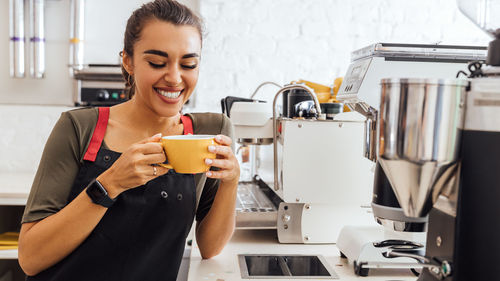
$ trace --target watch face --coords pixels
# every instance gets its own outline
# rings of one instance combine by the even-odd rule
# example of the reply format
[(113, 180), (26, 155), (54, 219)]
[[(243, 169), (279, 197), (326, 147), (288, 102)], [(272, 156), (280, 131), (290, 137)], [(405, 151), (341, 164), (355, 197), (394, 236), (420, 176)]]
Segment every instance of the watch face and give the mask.
[(108, 197), (108, 194), (104, 187), (96, 180), (95, 180), (90, 183), (86, 189), (86, 191), (93, 203), (101, 205), (107, 208), (111, 207), (113, 204), (115, 200), (112, 199)]
[(99, 183), (95, 182), (92, 185), (88, 190), (93, 198), (102, 198), (102, 197), (107, 195), (106, 191), (102, 188), (100, 187)]

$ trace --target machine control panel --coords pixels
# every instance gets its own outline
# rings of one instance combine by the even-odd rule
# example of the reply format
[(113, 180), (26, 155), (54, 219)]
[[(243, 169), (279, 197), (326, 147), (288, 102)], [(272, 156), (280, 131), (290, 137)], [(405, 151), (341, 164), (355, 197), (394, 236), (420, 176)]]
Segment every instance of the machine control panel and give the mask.
[(121, 81), (97, 81), (79, 80), (75, 80), (75, 106), (110, 106), (124, 102), (129, 99), (128, 91), (125, 87), (125, 84)]
[(371, 62), (373, 58), (367, 58), (357, 61), (353, 62), (349, 67), (346, 75), (340, 88), (337, 98), (341, 101), (353, 100), (353, 101), (357, 100), (357, 95), (358, 91), (367, 72)]
[(128, 100), (128, 96), (124, 89), (108, 88), (81, 88), (81, 105), (111, 105), (123, 102)]

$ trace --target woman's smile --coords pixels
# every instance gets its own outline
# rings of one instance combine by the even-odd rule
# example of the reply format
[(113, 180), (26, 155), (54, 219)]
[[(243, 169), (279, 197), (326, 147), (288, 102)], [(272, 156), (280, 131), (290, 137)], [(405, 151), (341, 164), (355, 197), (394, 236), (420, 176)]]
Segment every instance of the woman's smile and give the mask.
[(185, 89), (179, 89), (165, 88), (153, 87), (154, 90), (162, 101), (169, 104), (175, 104), (179, 102), (179, 101), (183, 99), (183, 95), (182, 94), (184, 90)]

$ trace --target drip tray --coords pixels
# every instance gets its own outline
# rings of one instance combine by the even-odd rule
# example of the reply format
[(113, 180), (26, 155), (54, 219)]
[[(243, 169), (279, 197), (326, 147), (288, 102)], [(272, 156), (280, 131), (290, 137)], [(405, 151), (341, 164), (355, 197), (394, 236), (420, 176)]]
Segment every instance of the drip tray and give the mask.
[(338, 279), (337, 273), (332, 269), (326, 261), (323, 256), (293, 255), (264, 255), (251, 254), (247, 255), (238, 255), (240, 270), (242, 279)]

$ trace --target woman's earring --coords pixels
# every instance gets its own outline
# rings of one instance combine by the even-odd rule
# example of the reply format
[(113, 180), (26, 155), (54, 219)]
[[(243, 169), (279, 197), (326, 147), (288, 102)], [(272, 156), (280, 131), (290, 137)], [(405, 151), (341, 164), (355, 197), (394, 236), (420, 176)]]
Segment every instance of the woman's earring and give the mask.
[(129, 75), (127, 79), (127, 81), (130, 87), (133, 87), (134, 83), (134, 80), (132, 75)]

